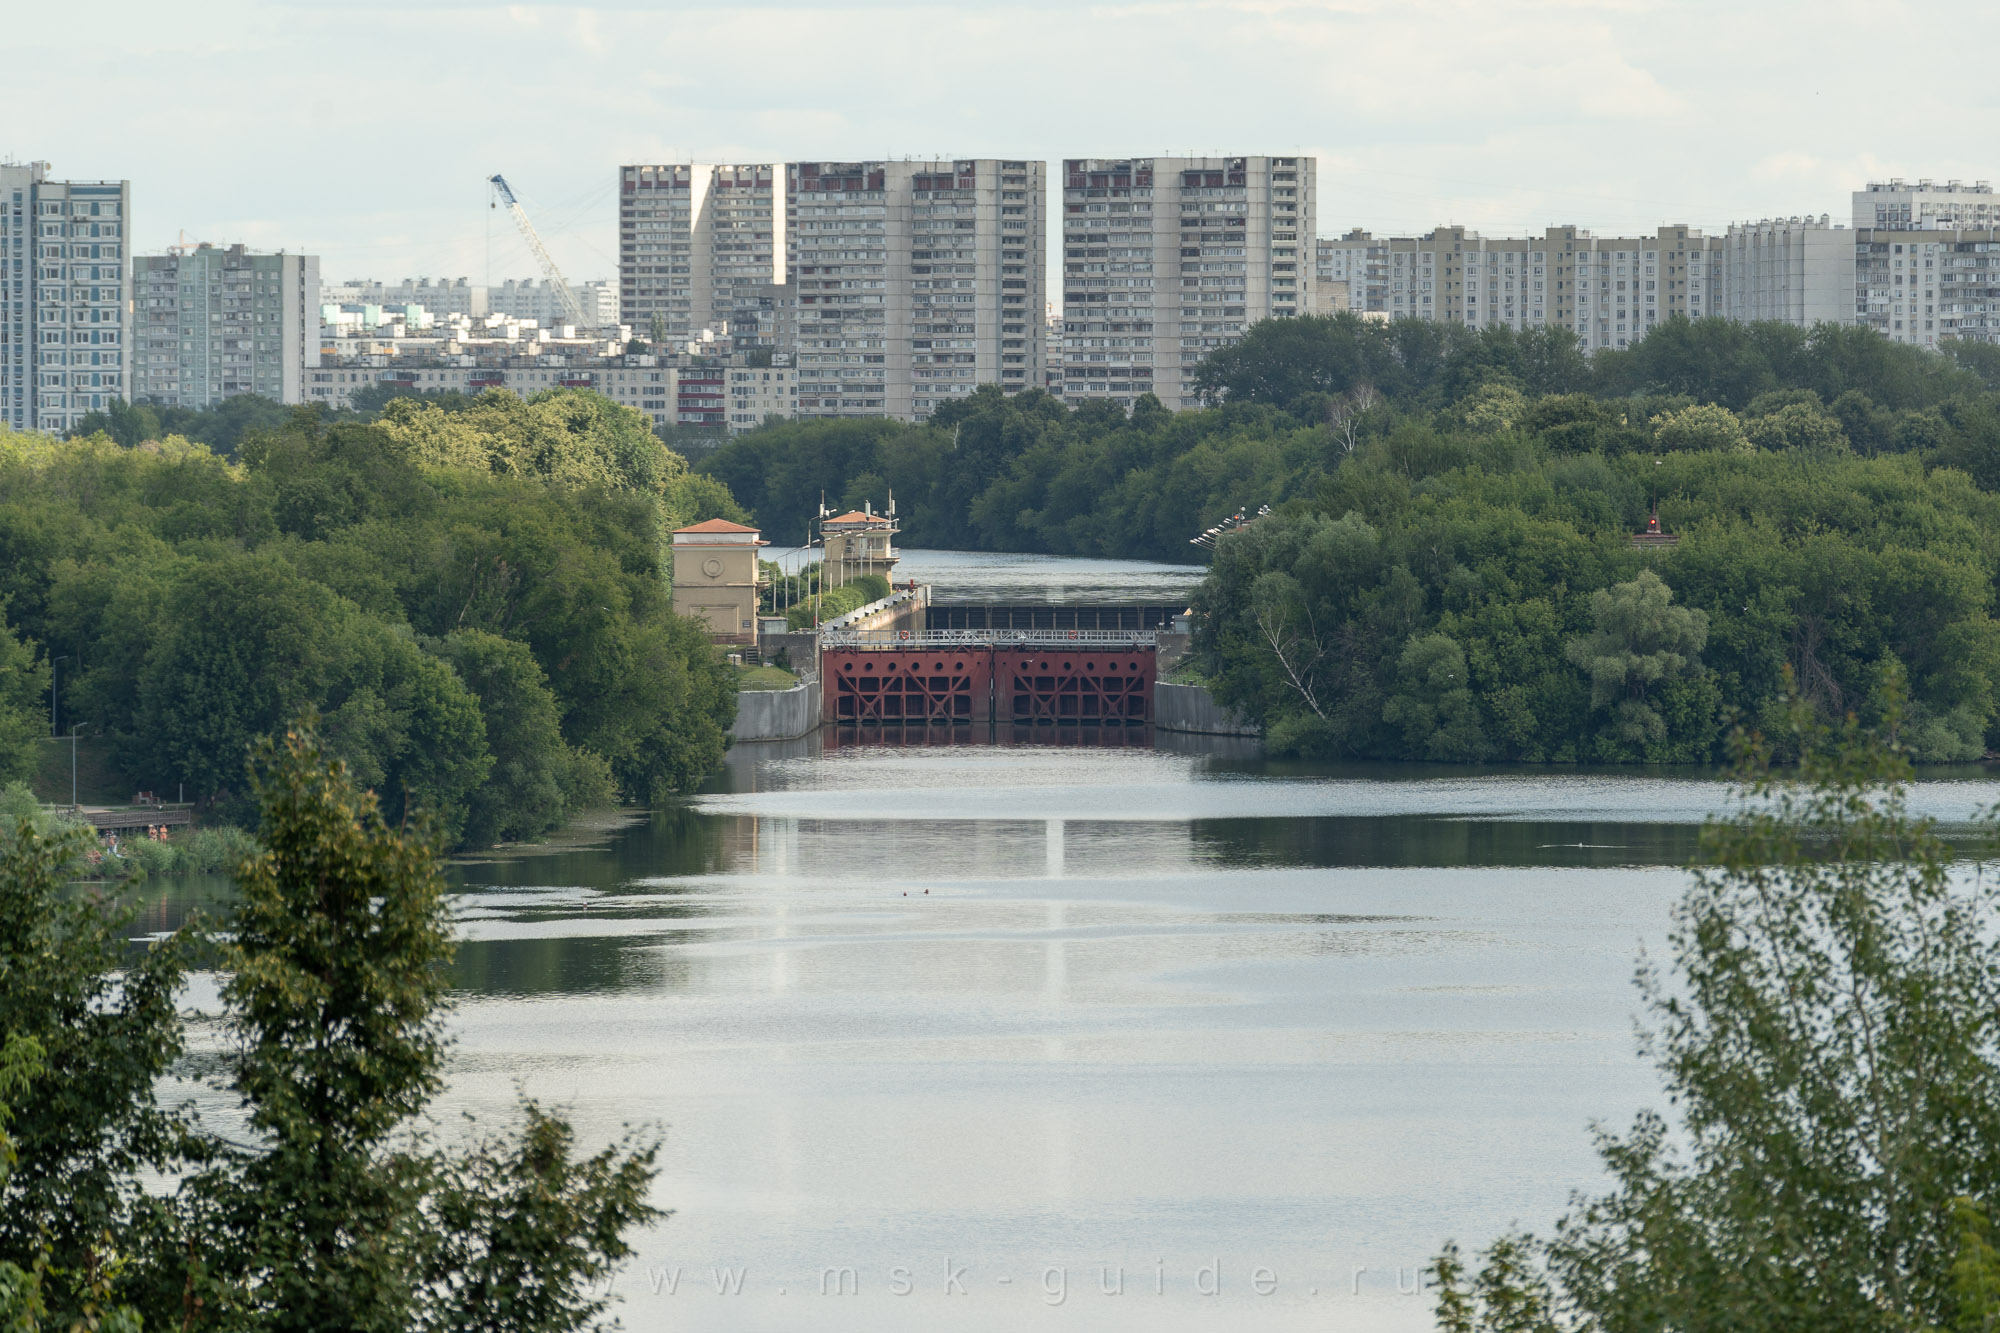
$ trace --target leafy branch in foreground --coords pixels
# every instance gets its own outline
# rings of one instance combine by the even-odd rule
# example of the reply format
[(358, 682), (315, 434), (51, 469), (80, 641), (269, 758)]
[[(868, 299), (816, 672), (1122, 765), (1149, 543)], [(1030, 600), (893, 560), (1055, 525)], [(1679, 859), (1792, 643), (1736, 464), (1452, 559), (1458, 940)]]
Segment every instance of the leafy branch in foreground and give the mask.
[(1468, 1280), (1454, 1248), (1442, 1259), (1441, 1325), (1458, 1333), (1527, 1329), (1757, 1331), (1990, 1329), (2000, 1306), (2000, 1271), (1985, 1230), (2000, 1191), (2000, 891), (1981, 865), (1962, 863), (1933, 821), (1908, 810), (1908, 757), (1891, 742), (1898, 716), (1893, 705), (1879, 734), (1853, 721), (1825, 728), (1795, 705), (1790, 718), (1801, 760), (1796, 770), (1778, 770), (1761, 738), (1739, 736), (1737, 808), (1704, 830), (1704, 863), (1672, 920), (1670, 977), (1643, 963), (1638, 979), (1652, 1023), (1642, 1047), (1659, 1068), (1676, 1120), (1648, 1112), (1625, 1134), (1599, 1132), (1598, 1150), (1614, 1185), (1602, 1195), (1579, 1196), (1551, 1239), (1510, 1238), (1487, 1253), (1482, 1273)]
[(521, 1126), (458, 1145), (440, 1144), (424, 1117), (443, 1085), (452, 919), (434, 841), (422, 827), (394, 827), (307, 727), (261, 746), (254, 766), (264, 849), (236, 867), (242, 898), (219, 944), (227, 1084), (240, 1098), (243, 1127), (218, 1135), (183, 1108), (159, 1107), (153, 1090), (184, 1049), (186, 1020), (177, 1008), (197, 930), (135, 949), (126, 910), (71, 885), (83, 843), (74, 833), (46, 839), (25, 822), (0, 848), (0, 1330), (135, 1333), (140, 1328), (268, 1333), (567, 1333), (603, 1325), (612, 1266), (631, 1254), (630, 1233), (666, 1215), (647, 1201), (656, 1172), (657, 1139), (641, 1132), (582, 1157), (566, 1121), (528, 1101)]

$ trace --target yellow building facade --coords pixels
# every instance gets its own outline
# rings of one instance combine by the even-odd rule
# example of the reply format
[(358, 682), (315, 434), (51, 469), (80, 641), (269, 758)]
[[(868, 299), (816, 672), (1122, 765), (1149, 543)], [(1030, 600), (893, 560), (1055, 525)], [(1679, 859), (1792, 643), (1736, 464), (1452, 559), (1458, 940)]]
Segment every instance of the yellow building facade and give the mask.
[(707, 623), (711, 638), (717, 643), (755, 645), (758, 599), (762, 583), (759, 574), (759, 553), (765, 545), (759, 530), (718, 518), (676, 530), (673, 536), (673, 609), (677, 614), (699, 618)]

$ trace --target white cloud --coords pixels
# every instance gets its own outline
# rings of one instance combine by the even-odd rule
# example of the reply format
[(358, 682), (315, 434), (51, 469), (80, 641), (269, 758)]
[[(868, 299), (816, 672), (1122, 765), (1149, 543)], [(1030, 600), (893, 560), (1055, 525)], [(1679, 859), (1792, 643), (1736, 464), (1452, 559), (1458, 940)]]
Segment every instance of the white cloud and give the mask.
[[(210, 239), (301, 246), (323, 254), (329, 274), (484, 276), (490, 229), (495, 277), (533, 271), (505, 218), (487, 210), (484, 178), (498, 169), (518, 186), (572, 276), (609, 276), (615, 261), (614, 174), (619, 162), (987, 154), (1044, 158), (1209, 149), (1315, 152), (1321, 159), (1321, 229), (1417, 230), (1447, 219), (1494, 233), (1573, 222), (1607, 231), (1677, 220), (1717, 229), (1735, 218), (1845, 211), (1848, 192), (1871, 175), (2000, 177), (1989, 133), (1996, 86), (1936, 77), (1940, 33), (1959, 51), (1987, 50), (2000, 35), (2000, 10), (1959, 0), (1903, 9), (1855, 0), (1150, 0), (1139, 3), (739, 0), (727, 5), (610, 0), (574, 4), (385, 0), (380, 4), (189, 0), (168, 26), (137, 0), (104, 0), (94, 7), (26, 6), (9, 20), (13, 105), (47, 110), (0, 129), (0, 151), (53, 160), (61, 173), (132, 178), (142, 247), (163, 246), (181, 228)], [(93, 102), (78, 107), (68, 69), (86, 39), (93, 64)]]

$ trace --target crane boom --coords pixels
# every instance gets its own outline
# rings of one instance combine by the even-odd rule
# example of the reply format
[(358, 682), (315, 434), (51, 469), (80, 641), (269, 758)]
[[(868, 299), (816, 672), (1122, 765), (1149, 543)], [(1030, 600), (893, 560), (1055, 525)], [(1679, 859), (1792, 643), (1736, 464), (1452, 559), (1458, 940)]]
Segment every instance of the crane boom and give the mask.
[(500, 200), (505, 203), (513, 219), (537, 260), (547, 282), (555, 289), (558, 301), (568, 321), (580, 329), (594, 328), (594, 324), (586, 319), (573, 291), (564, 279), (516, 196), (502, 175), (496, 173), (488, 179)]

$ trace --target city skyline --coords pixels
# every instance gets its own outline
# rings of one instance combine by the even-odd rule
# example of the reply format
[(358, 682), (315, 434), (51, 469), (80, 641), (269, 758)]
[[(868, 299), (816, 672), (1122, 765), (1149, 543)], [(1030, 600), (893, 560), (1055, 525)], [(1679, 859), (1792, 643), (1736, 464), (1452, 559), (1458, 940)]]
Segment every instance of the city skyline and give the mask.
[[(1507, 236), (1567, 223), (1615, 233), (1680, 223), (1711, 229), (1778, 214), (1835, 213), (1856, 182), (1889, 176), (1973, 179), (1993, 174), (1978, 132), (1983, 94), (1928, 77), (1920, 44), (1861, 41), (1869, 27), (1942, 23), (1959, 46), (2000, 36), (2000, 18), (1969, 5), (1932, 5), (1919, 17), (1853, 5), (1676, 6), (1163, 4), (1071, 10), (1033, 4), (978, 4), (937, 12), (884, 3), (876, 23), (821, 4), (745, 4), (728, 9), (429, 4), (324, 10), (250, 0), (206, 2), (163, 43), (117, 0), (91, 26), (105, 115), (25, 118), (0, 151), (74, 179), (132, 180), (136, 253), (156, 253), (181, 236), (320, 255), (328, 278), (520, 277), (536, 270), (503, 216), (487, 208), (486, 175), (507, 172), (572, 282), (616, 272), (616, 167), (629, 162), (1128, 156), (1256, 152), (1316, 157), (1320, 164), (1321, 232), (1420, 233), (1440, 224)], [(25, 105), (52, 104), (81, 16), (44, 9), (26, 14), (10, 37)], [(170, 66), (180, 133), (152, 143), (142, 134)], [(1121, 53), (1080, 82), (1068, 73), (1077, 51)], [(842, 80), (826, 73), (869, 68), (895, 77)], [(437, 52), (413, 66), (399, 51)]]

